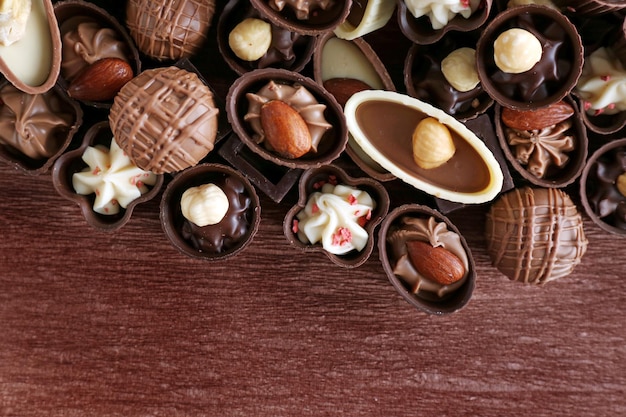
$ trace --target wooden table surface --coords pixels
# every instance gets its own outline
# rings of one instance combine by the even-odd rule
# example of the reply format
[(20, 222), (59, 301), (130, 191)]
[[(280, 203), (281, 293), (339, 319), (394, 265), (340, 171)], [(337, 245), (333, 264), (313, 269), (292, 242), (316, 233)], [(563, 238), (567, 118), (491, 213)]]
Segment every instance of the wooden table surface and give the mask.
[[(252, 245), (234, 259), (214, 264), (187, 258), (172, 247), (161, 229), (158, 211), (161, 194), (136, 208), (131, 221), (115, 234), (99, 232), (87, 225), (77, 206), (56, 194), (49, 173), (34, 177), (1, 163), (0, 176), (0, 416), (234, 416), (626, 416), (626, 239), (607, 234), (584, 216), (589, 250), (572, 275), (539, 288), (509, 281), (490, 264), (483, 235), (484, 215), (488, 206), (466, 208), (449, 215), (469, 242), (477, 265), (477, 285), (470, 303), (460, 311), (444, 317), (428, 315), (411, 307), (395, 291), (384, 274), (376, 249), (364, 265), (354, 270), (340, 269), (319, 253), (304, 256), (289, 245), (282, 232), (282, 218), (297, 198), (294, 188), (279, 205), (261, 193), (262, 221)], [(198, 63), (204, 74), (223, 92), (228, 87), (227, 71)], [(392, 206), (411, 198), (406, 187), (391, 181)]]

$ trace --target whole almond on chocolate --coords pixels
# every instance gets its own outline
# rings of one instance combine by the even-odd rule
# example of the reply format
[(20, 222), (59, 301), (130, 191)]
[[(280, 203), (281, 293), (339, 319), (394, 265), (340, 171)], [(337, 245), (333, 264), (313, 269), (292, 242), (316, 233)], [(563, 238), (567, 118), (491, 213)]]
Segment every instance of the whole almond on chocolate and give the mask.
[(503, 107), (501, 115), (502, 122), (510, 128), (518, 130), (537, 130), (554, 125), (568, 119), (574, 114), (574, 110), (571, 105), (563, 101), (560, 101), (544, 108), (533, 110), (519, 110)]
[(86, 67), (73, 79), (68, 88), (68, 95), (75, 99), (87, 101), (107, 101), (113, 99), (122, 87), (133, 78), (133, 71), (129, 63), (122, 59), (118, 58), (103, 58)]
[(311, 149), (312, 143), (311, 134), (305, 121), (298, 111), (288, 104), (279, 100), (271, 100), (261, 106), (260, 113), (260, 122), (267, 142), (275, 152), (284, 157), (293, 159), (301, 157)]
[(332, 78), (323, 82), (323, 86), (328, 92), (332, 94), (340, 105), (344, 106), (348, 99), (354, 94), (360, 91), (371, 89), (369, 85), (359, 80), (351, 78)]
[(406, 244), (409, 258), (415, 269), (423, 276), (428, 279), (439, 283), (443, 285), (449, 285), (461, 279), (465, 273), (465, 268), (459, 257), (442, 246), (434, 247), (427, 242), (419, 241), (408, 241)]

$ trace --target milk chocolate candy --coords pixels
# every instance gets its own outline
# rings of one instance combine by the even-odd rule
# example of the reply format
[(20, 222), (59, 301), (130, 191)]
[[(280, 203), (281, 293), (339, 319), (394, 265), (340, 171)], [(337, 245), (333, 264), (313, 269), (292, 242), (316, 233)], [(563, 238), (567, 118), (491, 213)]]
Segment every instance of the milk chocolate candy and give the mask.
[(149, 57), (162, 61), (169, 60), (176, 60), (190, 57), (196, 53), (206, 40), (215, 10), (215, 0), (202, 1), (198, 0), (161, 0), (156, 2), (152, 0), (128, 0), (126, 7), (126, 24), (132, 37), (140, 51)]
[(6, 81), (0, 83), (0, 160), (6, 161), (31, 174), (40, 174), (48, 171), (57, 158), (66, 150), (76, 132), (82, 124), (83, 112), (80, 106), (76, 101), (69, 98), (63, 88), (58, 85), (44, 93), (34, 94), (25, 93)]
[[(379, 258), (390, 282), (399, 294), (411, 305), (417, 309), (433, 315), (446, 315), (464, 308), (470, 300), (475, 286), (476, 274), (475, 262), (468, 244), (455, 225), (443, 214), (427, 206), (416, 204), (406, 204), (396, 208), (387, 215), (381, 225), (378, 235)], [(416, 264), (410, 259), (408, 245), (415, 241), (425, 243), (441, 252), (435, 264), (429, 264), (429, 269)], [(461, 279), (450, 284), (444, 284), (432, 280), (433, 276), (445, 276), (455, 258), (460, 259), (463, 266), (463, 273)]]
[(494, 266), (511, 280), (527, 284), (544, 285), (549, 282), (569, 275), (580, 262), (587, 249), (588, 242), (585, 236), (582, 218), (575, 205), (567, 194), (560, 189), (524, 187), (517, 188), (502, 195), (491, 207), (486, 217), (485, 232), (488, 253)]
[(316, 36), (326, 32), (332, 31), (336, 28), (345, 20), (349, 13), (352, 0), (314, 0), (305, 2), (296, 0), (250, 0), (253, 7), (257, 9), (262, 17), (268, 19), (271, 23), (297, 33), (308, 35)]
[(173, 66), (146, 70), (125, 85), (115, 98), (110, 112), (109, 119), (116, 141), (128, 154), (139, 168), (157, 173), (172, 173), (197, 164), (202, 159), (213, 149), (217, 134), (219, 109), (215, 106), (212, 92), (198, 77), (195, 73)]

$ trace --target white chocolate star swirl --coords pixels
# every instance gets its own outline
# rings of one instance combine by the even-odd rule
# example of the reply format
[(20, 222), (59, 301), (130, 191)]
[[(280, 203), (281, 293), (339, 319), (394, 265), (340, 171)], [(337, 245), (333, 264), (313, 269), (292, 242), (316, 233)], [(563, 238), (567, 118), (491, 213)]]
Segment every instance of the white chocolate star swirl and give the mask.
[(478, 7), (480, 0), (405, 0), (406, 7), (416, 19), (426, 15), (429, 19), (434, 30), (441, 29), (458, 14), (468, 19)]
[(149, 190), (148, 186), (156, 183), (157, 176), (153, 173), (142, 170), (132, 163), (128, 156), (119, 147), (113, 139), (109, 149), (101, 145), (91, 146), (87, 148), (83, 154), (82, 159), (89, 166), (85, 170), (74, 174), (72, 179), (73, 187), (77, 193), (83, 195), (96, 194), (93, 210), (98, 213), (106, 215), (113, 215), (119, 213), (120, 207), (125, 208), (134, 200)]
[(335, 186), (326, 182), (319, 191), (311, 194), (304, 209), (297, 214), (297, 236), (301, 242), (314, 244), (320, 242), (325, 250), (333, 254), (340, 255), (345, 254), (353, 250), (360, 251), (366, 246), (369, 236), (363, 226), (371, 216), (371, 212), (375, 207), (375, 203), (367, 192), (345, 185), (339, 184)]
[(597, 115), (601, 113), (608, 114), (615, 114), (620, 112), (626, 110), (626, 70), (620, 61), (612, 50), (608, 48), (602, 47), (592, 53), (592, 54), (585, 58), (583, 70), (575, 89), (583, 100), (584, 106), (588, 114)]

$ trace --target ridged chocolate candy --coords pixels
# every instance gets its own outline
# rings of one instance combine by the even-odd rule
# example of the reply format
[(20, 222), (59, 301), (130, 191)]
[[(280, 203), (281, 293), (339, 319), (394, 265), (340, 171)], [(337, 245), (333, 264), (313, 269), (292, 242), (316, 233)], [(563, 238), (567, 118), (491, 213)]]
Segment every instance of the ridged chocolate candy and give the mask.
[(504, 194), (493, 204), (487, 216), (485, 232), (488, 252), (494, 266), (511, 280), (541, 285), (553, 280), (569, 275), (580, 262), (588, 243), (583, 230), (582, 218), (569, 196), (559, 189), (522, 187)]
[(191, 56), (201, 47), (205, 40), (215, 11), (215, 0), (163, 0), (159, 1), (145, 0), (129, 0), (126, 9), (126, 24), (140, 51), (150, 57), (160, 60), (174, 60)]
[(217, 133), (218, 111), (214, 103), (212, 92), (194, 73), (175, 67), (163, 67), (145, 71), (126, 84), (120, 91), (114, 100), (109, 117), (111, 128), (118, 144), (129, 156), (139, 168), (157, 173), (175, 172), (195, 165), (213, 149)]

